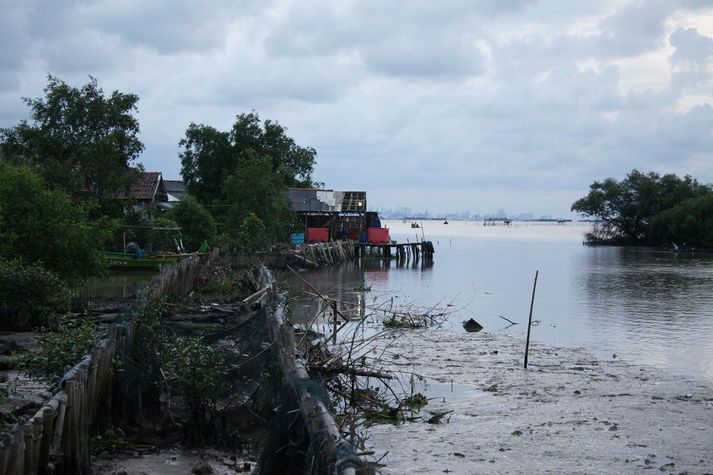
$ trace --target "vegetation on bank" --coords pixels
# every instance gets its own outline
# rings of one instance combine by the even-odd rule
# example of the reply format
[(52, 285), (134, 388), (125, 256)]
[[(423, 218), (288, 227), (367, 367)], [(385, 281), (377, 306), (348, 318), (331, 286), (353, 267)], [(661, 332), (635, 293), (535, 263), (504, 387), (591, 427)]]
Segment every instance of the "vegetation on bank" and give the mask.
[(700, 183), (689, 175), (681, 178), (673, 174), (643, 173), (633, 169), (622, 181), (611, 178), (594, 182), (586, 196), (573, 203), (572, 210), (585, 216), (599, 219), (592, 233), (587, 235), (587, 240), (592, 243), (685, 247), (690, 248), (713, 248), (713, 185)]
[(84, 86), (73, 87), (49, 75), (43, 98), (23, 98), (30, 110), (30, 118), (10, 128), (0, 129), (0, 277), (4, 285), (0, 292), (0, 329), (32, 328), (45, 322), (26, 318), (31, 309), (46, 309), (51, 302), (59, 302), (53, 314), (64, 310), (69, 293), (51, 292), (42, 296), (25, 295), (31, 287), (54, 289), (56, 280), (65, 285), (65, 291), (105, 271), (98, 251), (119, 248), (127, 241), (135, 240), (156, 250), (175, 250), (176, 235), (164, 230), (180, 228), (185, 250), (196, 250), (202, 241), (228, 245), (247, 251), (263, 250), (269, 244), (287, 240), (296, 219), (284, 192), (289, 186), (313, 186), (312, 173), (316, 156), (314, 148), (298, 146), (279, 123), (269, 120), (261, 121), (257, 113), (239, 114), (231, 130), (223, 132), (206, 125), (190, 124), (180, 144), (181, 172), (189, 194), (171, 210), (148, 218), (123, 198), (144, 168), (137, 161), (145, 146), (139, 139), (138, 96), (117, 91), (106, 94), (93, 76)]

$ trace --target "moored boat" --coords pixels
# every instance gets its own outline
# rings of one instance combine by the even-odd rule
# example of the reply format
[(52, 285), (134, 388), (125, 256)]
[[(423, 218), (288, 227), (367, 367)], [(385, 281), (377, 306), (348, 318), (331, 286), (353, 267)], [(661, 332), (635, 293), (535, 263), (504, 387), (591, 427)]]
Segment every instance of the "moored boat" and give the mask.
[(114, 252), (102, 252), (102, 256), (106, 261), (108, 266), (112, 269), (141, 270), (150, 271), (157, 271), (161, 265), (175, 263), (182, 259), (190, 254), (172, 255), (164, 255), (137, 257), (130, 253)]

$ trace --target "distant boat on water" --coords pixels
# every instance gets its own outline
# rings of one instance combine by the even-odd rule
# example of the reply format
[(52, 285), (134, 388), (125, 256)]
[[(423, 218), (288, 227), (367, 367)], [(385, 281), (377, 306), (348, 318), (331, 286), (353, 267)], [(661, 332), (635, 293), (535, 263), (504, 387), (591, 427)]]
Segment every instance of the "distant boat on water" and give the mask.
[(420, 228), (420, 225), (418, 223), (414, 222), (411, 223), (411, 228)]

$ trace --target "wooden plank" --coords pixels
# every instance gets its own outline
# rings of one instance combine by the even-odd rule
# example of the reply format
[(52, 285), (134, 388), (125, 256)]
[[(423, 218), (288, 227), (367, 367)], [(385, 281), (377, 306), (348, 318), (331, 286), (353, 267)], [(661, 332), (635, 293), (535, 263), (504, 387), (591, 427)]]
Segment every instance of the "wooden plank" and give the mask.
[(19, 425), (15, 433), (13, 442), (15, 447), (14, 460), (14, 473), (19, 475), (25, 473), (25, 450), (24, 425)]
[(56, 416), (56, 406), (54, 409), (48, 404), (41, 409), (43, 423), (43, 427), (38, 456), (38, 473), (42, 475), (49, 473), (48, 467), (49, 463), (50, 450), (52, 442), (54, 420)]

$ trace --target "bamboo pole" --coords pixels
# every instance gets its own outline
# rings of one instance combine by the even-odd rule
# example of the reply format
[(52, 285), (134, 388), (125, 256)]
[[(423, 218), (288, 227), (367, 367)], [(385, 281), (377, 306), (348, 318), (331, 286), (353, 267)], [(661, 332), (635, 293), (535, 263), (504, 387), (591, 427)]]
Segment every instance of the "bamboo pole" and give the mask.
[(527, 369), (528, 363), (529, 348), (531, 331), (532, 323), (532, 315), (533, 311), (536, 288), (539, 271), (537, 269), (535, 276), (533, 286), (531, 301), (528, 323), (525, 352), (524, 361), (524, 368)]

